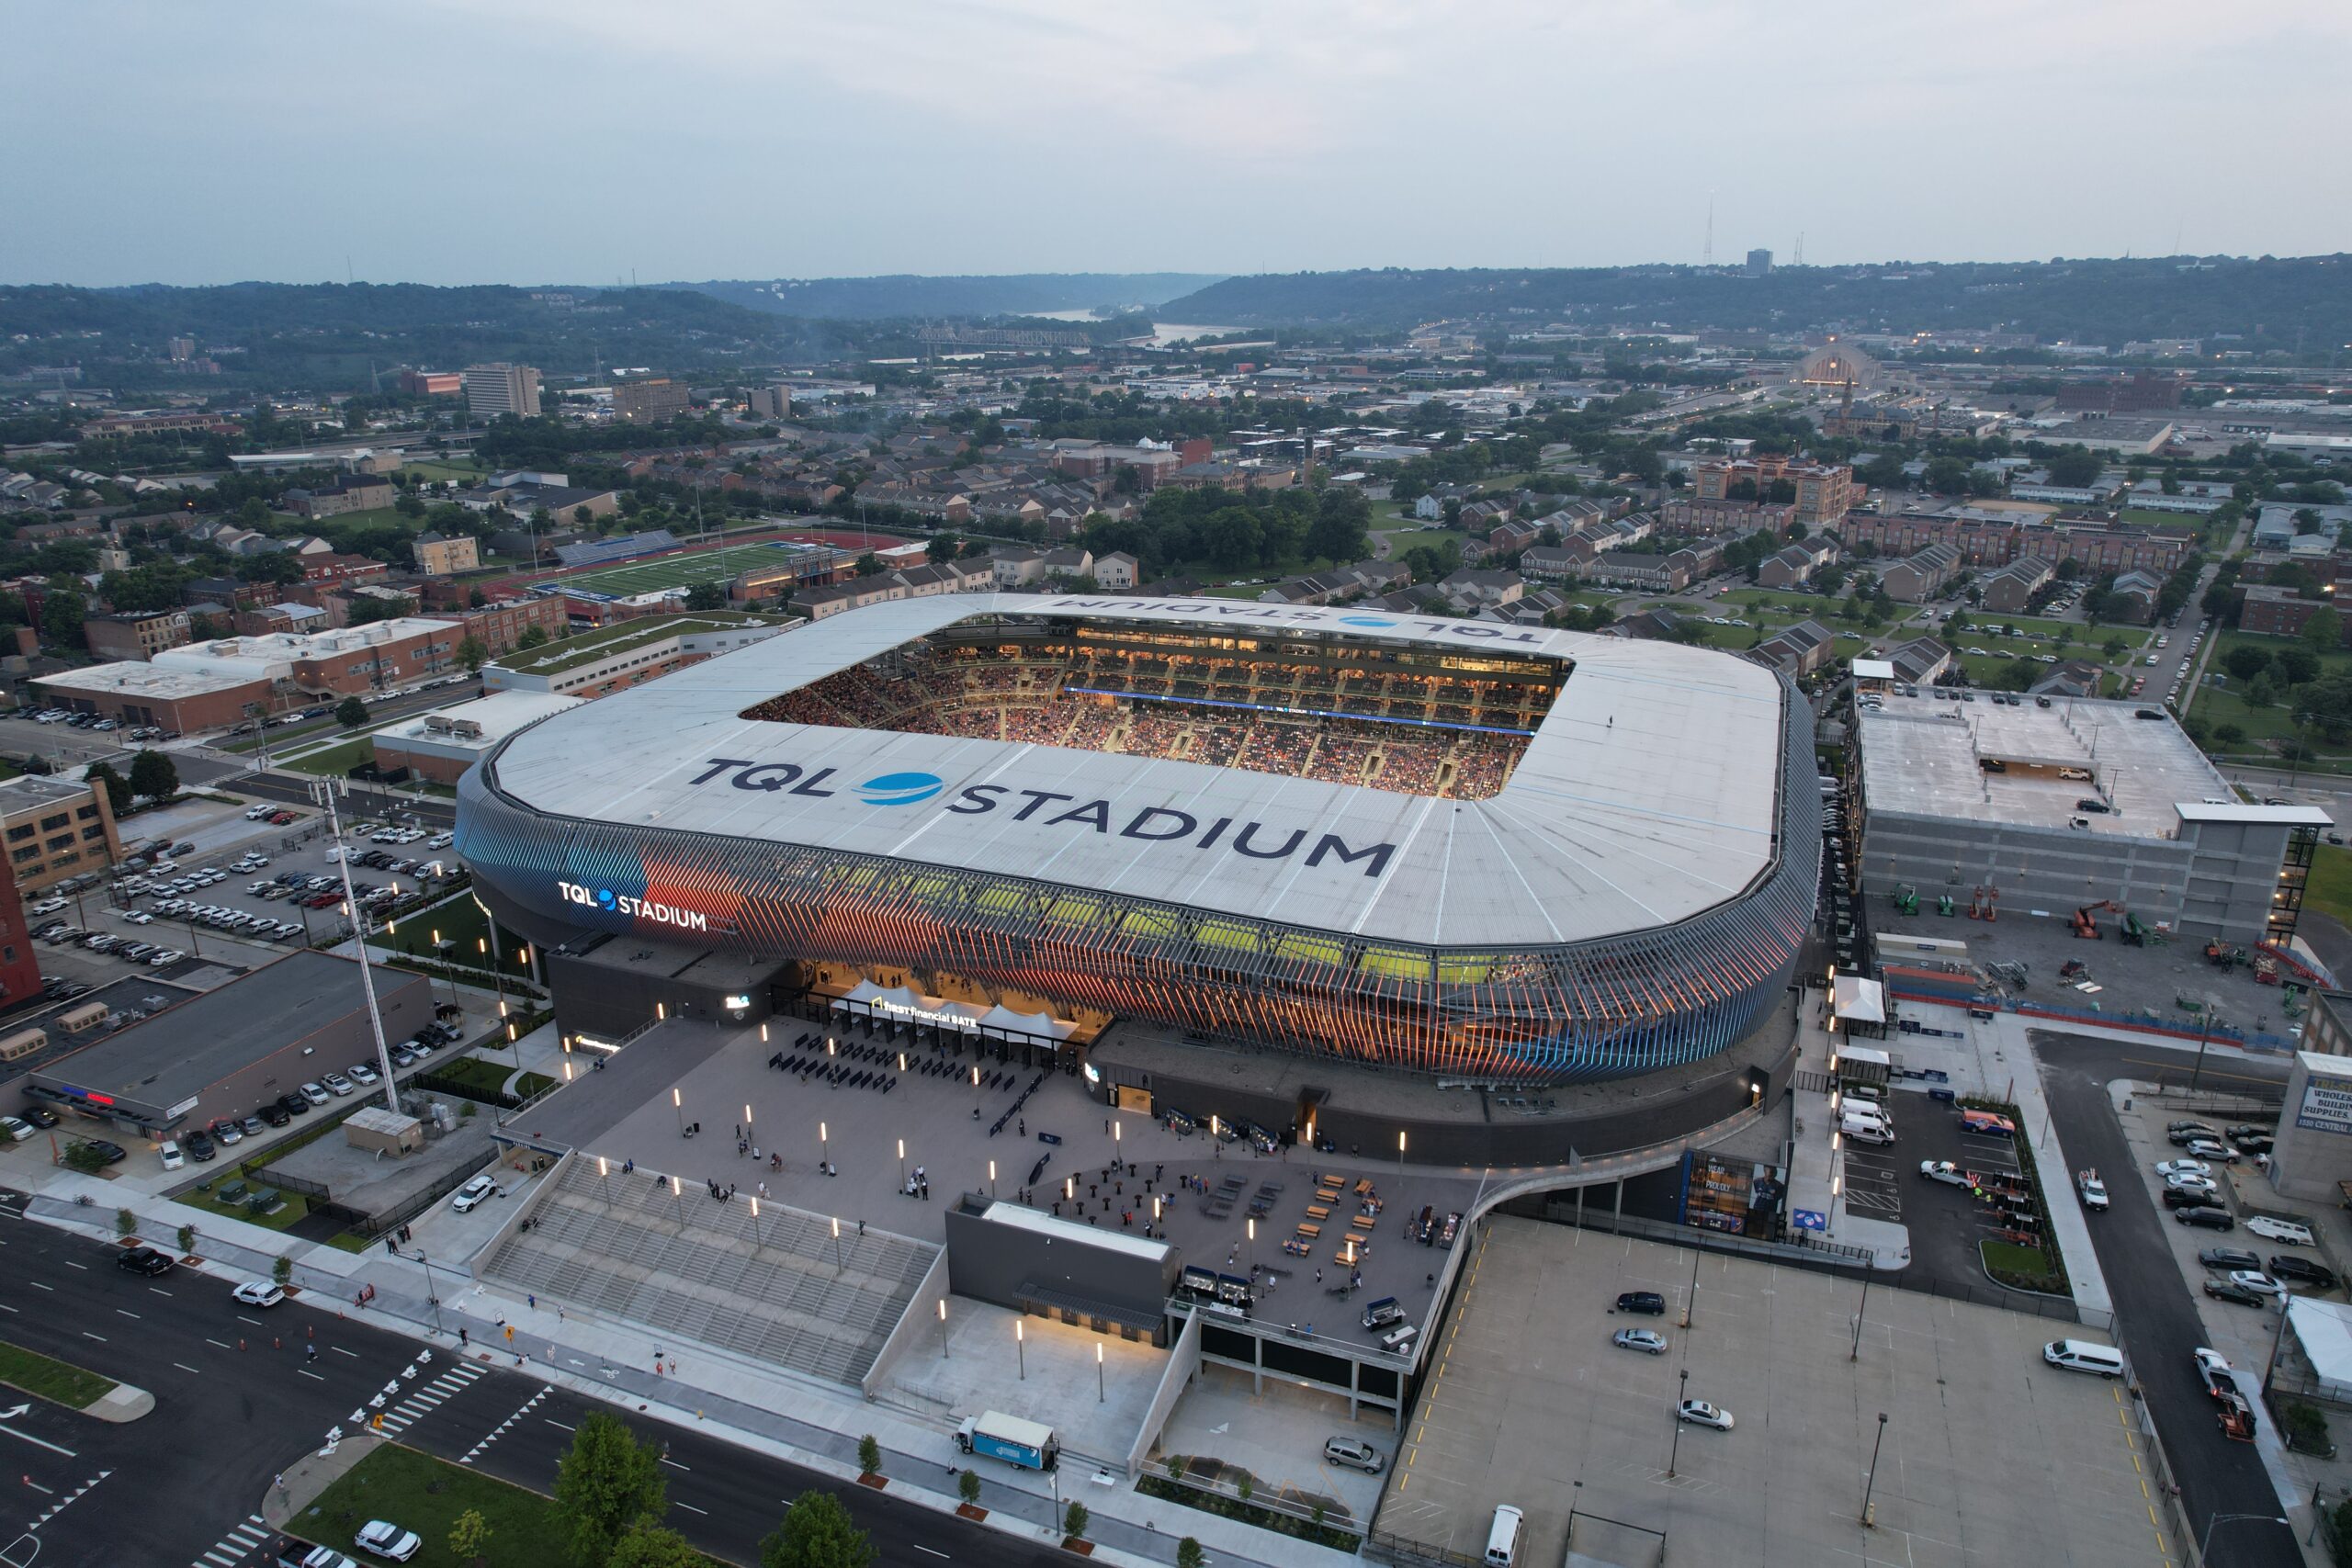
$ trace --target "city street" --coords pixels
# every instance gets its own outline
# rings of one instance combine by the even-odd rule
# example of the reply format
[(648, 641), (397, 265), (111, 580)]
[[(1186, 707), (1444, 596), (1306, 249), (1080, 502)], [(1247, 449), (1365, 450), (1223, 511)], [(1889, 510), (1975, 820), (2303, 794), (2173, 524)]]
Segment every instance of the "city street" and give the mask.
[[(0, 1541), (34, 1535), (43, 1561), (246, 1567), (265, 1558), (228, 1538), (257, 1510), (272, 1480), (418, 1359), (419, 1343), (321, 1307), (292, 1303), (264, 1313), (231, 1301), (232, 1282), (183, 1269), (153, 1280), (115, 1269), (110, 1247), (17, 1219), (22, 1194), (6, 1194), (0, 1220), (0, 1337), (134, 1384), (155, 1394), (155, 1410), (130, 1425), (108, 1426), (36, 1400), (21, 1416), (0, 1404), (0, 1445), (22, 1477), (10, 1517), (0, 1517)], [(650, 1439), (666, 1441), (671, 1526), (723, 1560), (749, 1564), (793, 1496), (814, 1486), (837, 1492), (890, 1563), (942, 1559), (1007, 1567), (1047, 1561), (1050, 1550), (734, 1446), (707, 1428), (675, 1427), (505, 1370), (486, 1370), (392, 1433), (399, 1441), (544, 1493), (580, 1419), (596, 1409), (622, 1416)], [(0, 1545), (0, 1562), (30, 1562), (34, 1554)], [(455, 1370), (451, 1347), (434, 1348), (435, 1362)]]

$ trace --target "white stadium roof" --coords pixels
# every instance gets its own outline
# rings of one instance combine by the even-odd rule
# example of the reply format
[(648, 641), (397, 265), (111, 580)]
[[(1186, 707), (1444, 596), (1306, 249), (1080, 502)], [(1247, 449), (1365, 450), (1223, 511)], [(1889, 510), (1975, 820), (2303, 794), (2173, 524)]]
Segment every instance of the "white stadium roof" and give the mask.
[[(853, 610), (552, 717), (513, 739), (493, 761), (500, 792), (552, 817), (876, 854), (1379, 939), (1457, 947), (1559, 944), (1672, 924), (1739, 895), (1771, 865), (1782, 734), (1781, 685), (1768, 670), (1732, 656), (1673, 644), (1346, 609), (1089, 595), (984, 594), (926, 597)], [(1574, 669), (1502, 791), (1485, 800), (1436, 799), (1222, 766), (994, 740), (807, 726), (741, 718), (742, 710), (956, 623), (989, 615), (1274, 632), (1288, 628), (1470, 653), (1485, 650), (1574, 661)], [(1301, 831), (1295, 853), (1267, 859), (1228, 852), (1251, 822), (1256, 850), (1277, 849)], [(899, 773), (935, 775), (940, 786), (890, 780), (895, 803), (859, 786)]]

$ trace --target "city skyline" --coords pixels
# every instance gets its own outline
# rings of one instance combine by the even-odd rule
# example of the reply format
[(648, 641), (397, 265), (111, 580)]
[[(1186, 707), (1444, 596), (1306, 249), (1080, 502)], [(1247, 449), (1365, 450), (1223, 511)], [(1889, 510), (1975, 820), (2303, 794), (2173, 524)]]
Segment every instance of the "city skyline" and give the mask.
[(260, 6), (234, 28), (157, 5), (126, 6), (99, 36), (80, 13), (24, 12), (15, 24), (24, 79), (0, 107), (0, 130), (28, 153), (0, 173), (0, 196), (30, 220), (0, 238), (0, 282), (101, 285), (345, 280), (511, 284), (1088, 271), (1242, 274), (1375, 266), (1582, 266), (1739, 260), (1752, 247), (1818, 264), (2178, 254), (2312, 254), (2352, 249), (2342, 216), (2352, 172), (2325, 118), (2352, 18), (2314, 2), (2245, 13), (2091, 3), (2057, 15), (2006, 0), (1930, 17), (1841, 3), (1816, 6), (1803, 28), (1751, 8), (1672, 0), (1611, 12), (1500, 5), (1442, 21), (1405, 6), (1323, 5), (1273, 26), (1235, 5), (1101, 12), (1046, 3), (811, 16), (720, 5), (652, 15), (631, 6), (442, 0), (396, 28), (353, 8)]

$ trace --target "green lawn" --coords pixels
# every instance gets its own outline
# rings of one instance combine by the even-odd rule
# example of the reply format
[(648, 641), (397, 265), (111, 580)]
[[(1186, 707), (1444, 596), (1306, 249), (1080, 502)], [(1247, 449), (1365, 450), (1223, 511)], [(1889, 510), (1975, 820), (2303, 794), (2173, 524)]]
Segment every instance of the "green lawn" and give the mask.
[(277, 764), (291, 770), (320, 775), (344, 775), (352, 768), (372, 761), (374, 758), (372, 740), (364, 735), (294, 760)]
[(503, 1568), (571, 1568), (571, 1559), (548, 1498), (394, 1443), (383, 1444), (330, 1486), (292, 1521), (294, 1529), (311, 1539), (346, 1551), (356, 1529), (370, 1519), (384, 1517), (415, 1532), (424, 1541), (413, 1568), (463, 1568), (447, 1544), (451, 1527), (465, 1510), (478, 1510), (490, 1524), (486, 1558)]
[[(461, 1056), (427, 1069), (433, 1076), (492, 1095), (504, 1092), (506, 1081), (515, 1071), (511, 1066), (478, 1057)], [(519, 1099), (527, 1099), (552, 1087), (556, 1080), (538, 1073), (524, 1073), (512, 1092)]]
[(2016, 634), (2054, 638), (2071, 630), (2074, 643), (2100, 643), (2114, 635), (2136, 645), (2144, 645), (2154, 634), (2147, 628), (2109, 625), (2093, 627), (2079, 622), (1971, 611), (1962, 623), (1968, 627), (1986, 627), (1988, 635), (2005, 635), (1996, 628), (2015, 627)]
[[(214, 1193), (200, 1189), (191, 1189), (173, 1201), (212, 1216), (230, 1218), (275, 1231), (286, 1232), (308, 1214), (308, 1201), (299, 1193), (282, 1192), (281, 1205), (270, 1213), (252, 1214), (241, 1204), (223, 1203)], [(244, 1179), (249, 1189), (266, 1186), (266, 1182), (240, 1177), (232, 1167), (226, 1174), (228, 1179)], [(199, 1240), (203, 1229), (198, 1225)]]
[[(2209, 747), (2217, 754), (2276, 760), (2263, 742), (2286, 740), (2295, 734), (2292, 708), (2283, 694), (2269, 707), (2252, 707), (2240, 694), (2241, 682), (2227, 674), (2225, 660), (2230, 650), (2241, 645), (2261, 649), (2267, 652), (2301, 645), (2290, 639), (2228, 630), (2220, 632), (2205, 666), (2207, 680), (2197, 691), (2190, 713), (2208, 727), (2208, 735), (2226, 725), (2243, 732), (2243, 739), (2228, 742), (2209, 739)], [(2308, 737), (2320, 752), (2319, 772), (2352, 772), (2352, 746), (2328, 748), (2314, 733)], [(2319, 655), (2322, 677), (2352, 674), (2352, 652), (2339, 649)]]
[(488, 471), (483, 466), (471, 460), (456, 459), (452, 460), (409, 460), (402, 463), (403, 471), (413, 474), (424, 480), (466, 482), (481, 477)]
[(119, 1386), (115, 1381), (11, 1344), (0, 1343), (0, 1382), (75, 1410), (83, 1408)]
[(2306, 884), (2303, 908), (2328, 914), (2352, 927), (2352, 850), (2324, 844), (2319, 847)]

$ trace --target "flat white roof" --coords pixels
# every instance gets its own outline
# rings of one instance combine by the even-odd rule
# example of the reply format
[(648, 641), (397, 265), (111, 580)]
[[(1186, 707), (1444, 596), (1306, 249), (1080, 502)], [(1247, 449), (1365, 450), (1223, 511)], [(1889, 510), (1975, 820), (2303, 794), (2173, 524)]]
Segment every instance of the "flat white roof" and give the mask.
[[(379, 745), (388, 742), (397, 746), (413, 743), (480, 752), (536, 721), (581, 705), (583, 699), (525, 689), (502, 691), (417, 715), (374, 732), (373, 738)], [(430, 727), (429, 719), (469, 721), (481, 727), (481, 737), (469, 737)]]
[(1164, 1261), (1173, 1250), (1172, 1244), (1143, 1238), (1122, 1231), (1079, 1224), (1019, 1203), (993, 1200), (982, 1216), (991, 1222), (1026, 1229), (1052, 1239), (1064, 1240), (1121, 1252), (1155, 1262)]
[(172, 700), (237, 689), (266, 677), (238, 667), (217, 669), (186, 669), (138, 661), (122, 661), (54, 672), (35, 678), (35, 684), (52, 690), (83, 694)]
[[(1351, 609), (1090, 595), (974, 594), (905, 600), (846, 613), (553, 717), (510, 742), (494, 760), (499, 789), (549, 816), (868, 853), (1388, 940), (1435, 945), (1553, 945), (1675, 923), (1740, 895), (1772, 865), (1783, 735), (1781, 682), (1770, 671), (1733, 656), (1679, 645)], [(1573, 670), (1503, 789), (1486, 800), (1441, 799), (1208, 764), (973, 739), (789, 724), (741, 717), (745, 709), (942, 628), (989, 614), (1268, 634), (1292, 628), (1469, 654), (1486, 651), (1573, 661)], [(798, 768), (795, 787), (734, 787), (729, 761)], [(1255, 855), (1232, 852), (1246, 830)]]
[(1890, 660), (1884, 660), (1856, 658), (1850, 661), (1851, 673), (1858, 679), (1877, 679), (1893, 680), (1895, 675), (1894, 664)]
[[(2309, 808), (2246, 807), (2172, 717), (2154, 703), (2050, 696), (2048, 708), (2029, 694), (2011, 706), (1977, 692), (1972, 703), (1929, 694), (1914, 697), (1894, 694), (1859, 714), (1864, 797), (1870, 811), (2062, 829), (2079, 817), (2094, 834), (2154, 839), (2174, 838), (2191, 809), (2262, 813), (2261, 820), (2301, 820), (2279, 813)], [(2099, 798), (2110, 810), (2087, 813), (2077, 806), (2085, 798)], [(2200, 807), (2208, 798), (2224, 803), (2222, 807)]]

